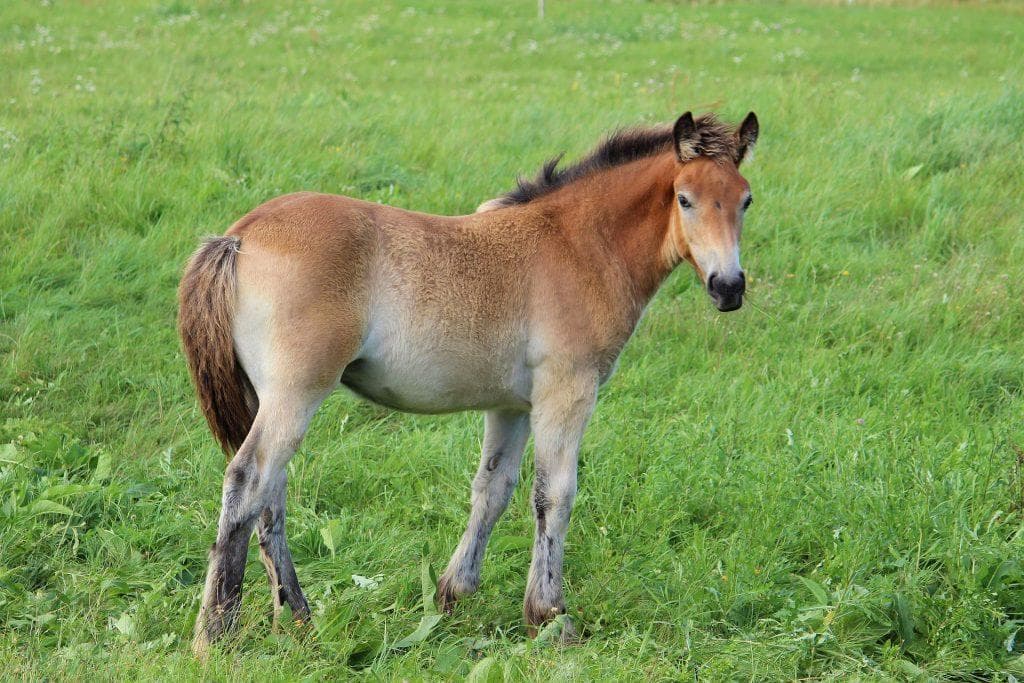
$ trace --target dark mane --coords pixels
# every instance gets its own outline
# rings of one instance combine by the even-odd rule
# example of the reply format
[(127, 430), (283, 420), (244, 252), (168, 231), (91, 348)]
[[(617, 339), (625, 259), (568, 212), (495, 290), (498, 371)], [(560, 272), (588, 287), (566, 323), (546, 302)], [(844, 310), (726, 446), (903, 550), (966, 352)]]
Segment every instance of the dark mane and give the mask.
[[(576, 163), (561, 169), (557, 167), (564, 154), (559, 155), (547, 161), (533, 181), (518, 177), (516, 188), (491, 202), (504, 206), (528, 203), (596, 172), (669, 151), (674, 148), (673, 130), (671, 124), (653, 127), (629, 128), (616, 131), (603, 140), (595, 149)], [(698, 156), (735, 158), (737, 149), (736, 133), (732, 127), (719, 121), (714, 114), (706, 114), (695, 119), (699, 140), (681, 151), (687, 161)]]

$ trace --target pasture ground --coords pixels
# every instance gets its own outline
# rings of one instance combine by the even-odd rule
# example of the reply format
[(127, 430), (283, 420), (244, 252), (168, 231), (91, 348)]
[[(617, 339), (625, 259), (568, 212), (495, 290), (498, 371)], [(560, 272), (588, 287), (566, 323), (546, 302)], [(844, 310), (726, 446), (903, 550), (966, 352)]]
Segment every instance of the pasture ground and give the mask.
[[(477, 680), (724, 679), (1003, 680), (1024, 676), (1024, 338), (1024, 164), (1024, 10), (1011, 2), (888, 6), (549, 2), (544, 22), (532, 2), (143, 2), (87, 3), (5, 2), (0, 10), (0, 668), (4, 678), (276, 680), (360, 676), (390, 680), (474, 676)], [(584, 641), (565, 650), (527, 641), (519, 619), (531, 533), (529, 468), (488, 554), (482, 589), (410, 647), (392, 647), (421, 621), (421, 561), (442, 569), (464, 525), (481, 432), (478, 415), (420, 417), (392, 413), (339, 393), (322, 409), (290, 470), (289, 529), (292, 551), (315, 614), (314, 634), (268, 630), (269, 596), (255, 550), (250, 556), (242, 630), (204, 666), (187, 649), (218, 509), (222, 459), (197, 410), (176, 340), (174, 291), (183, 263), (202, 235), (221, 232), (246, 210), (274, 195), (303, 188), (335, 192), (437, 213), (466, 213), (560, 150), (578, 156), (615, 125), (670, 120), (687, 108), (718, 111), (732, 121), (756, 109), (763, 139), (746, 173), (755, 194), (742, 249), (751, 281), (748, 305), (733, 315), (716, 313), (688, 268), (675, 273), (653, 303), (603, 394), (585, 442), (567, 557), (567, 597)]]

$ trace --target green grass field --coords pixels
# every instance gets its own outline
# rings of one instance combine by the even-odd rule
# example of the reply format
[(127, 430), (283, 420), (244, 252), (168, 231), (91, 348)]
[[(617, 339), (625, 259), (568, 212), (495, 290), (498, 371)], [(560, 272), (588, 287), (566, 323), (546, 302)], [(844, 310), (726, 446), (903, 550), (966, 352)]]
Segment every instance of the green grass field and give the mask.
[[(1010, 2), (875, 7), (776, 3), (705, 5), (549, 1), (543, 22), (533, 2), (230, 2), (53, 2), (3, 2), (0, 22), (0, 677), (18, 679), (448, 679), (471, 674), (477, 680), (1013, 680), (1024, 677), (1024, 141), (1024, 7)], [(717, 111), (733, 122), (753, 108), (763, 130), (756, 158), (744, 171), (757, 198), (744, 230), (743, 261), (751, 280), (748, 306), (730, 316), (716, 313), (689, 268), (677, 271), (657, 296), (603, 393), (581, 453), (580, 488), (566, 551), (567, 601), (584, 641), (564, 650), (528, 640), (520, 620), (530, 541), (529, 468), (488, 552), (482, 588), (416, 644), (395, 648), (421, 621), (421, 564), (442, 568), (463, 529), (481, 434), (479, 415), (424, 417), (391, 413), (339, 392), (326, 403), (290, 468), (289, 529), (293, 554), (316, 617), (312, 634), (270, 629), (267, 583), (253, 548), (241, 631), (202, 665), (188, 648), (215, 526), (224, 461), (198, 412), (175, 334), (175, 287), (185, 260), (202, 235), (220, 233), (245, 211), (271, 196), (303, 188), (334, 192), (436, 213), (467, 213), (560, 150), (582, 154), (613, 126), (671, 120), (685, 109)]]

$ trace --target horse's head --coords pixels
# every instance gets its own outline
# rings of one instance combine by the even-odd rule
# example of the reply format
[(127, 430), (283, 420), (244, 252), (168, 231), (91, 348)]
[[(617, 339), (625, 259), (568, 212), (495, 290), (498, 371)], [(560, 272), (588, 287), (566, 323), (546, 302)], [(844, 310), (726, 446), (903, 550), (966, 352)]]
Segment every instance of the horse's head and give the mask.
[(740, 308), (745, 290), (745, 276), (739, 261), (739, 244), (744, 215), (753, 200), (749, 185), (739, 172), (738, 167), (753, 146), (758, 136), (758, 120), (752, 111), (735, 131), (719, 123), (712, 117), (702, 117), (696, 121), (688, 111), (678, 119), (672, 132), (679, 164), (673, 184), (676, 200), (670, 219), (667, 245), (675, 259), (685, 259), (691, 263), (704, 283), (711, 298), (720, 311), (731, 311)]

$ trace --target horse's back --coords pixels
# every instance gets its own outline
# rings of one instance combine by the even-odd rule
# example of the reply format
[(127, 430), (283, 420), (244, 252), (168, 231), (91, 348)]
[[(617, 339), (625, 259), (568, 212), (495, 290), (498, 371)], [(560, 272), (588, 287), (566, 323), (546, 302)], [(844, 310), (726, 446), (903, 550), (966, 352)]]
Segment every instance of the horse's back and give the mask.
[(344, 382), (369, 398), (407, 411), (432, 412), (523, 402), (522, 375), (526, 338), (528, 276), (532, 244), (530, 231), (473, 216), (445, 217), (413, 212), (336, 195), (301, 193), (276, 198), (252, 210), (228, 231), (241, 239), (238, 263), (239, 292), (235, 331), (241, 362), (257, 387), (295, 381), (326, 387), (336, 383), (349, 365)]

